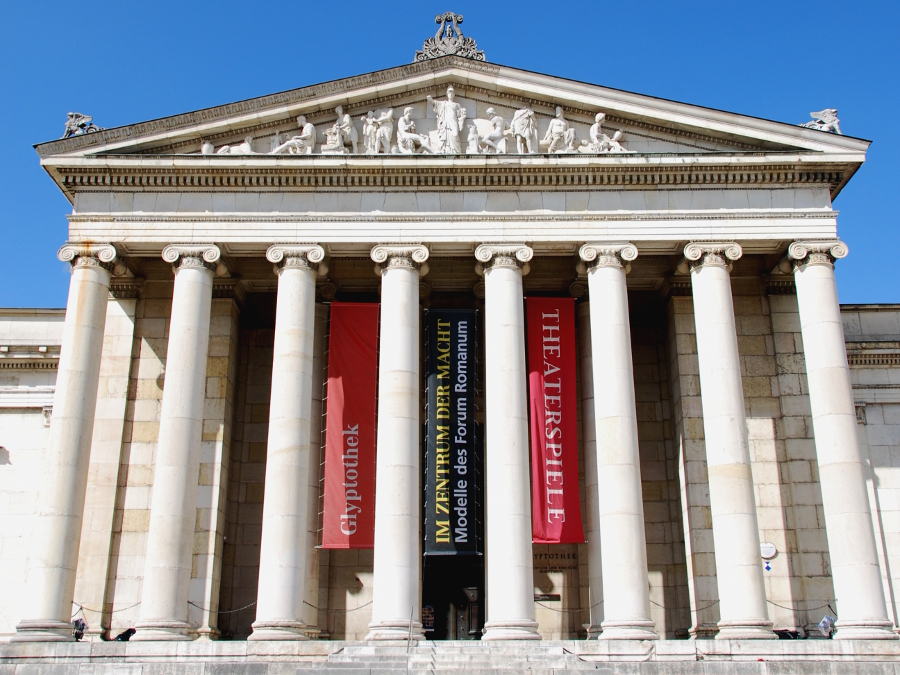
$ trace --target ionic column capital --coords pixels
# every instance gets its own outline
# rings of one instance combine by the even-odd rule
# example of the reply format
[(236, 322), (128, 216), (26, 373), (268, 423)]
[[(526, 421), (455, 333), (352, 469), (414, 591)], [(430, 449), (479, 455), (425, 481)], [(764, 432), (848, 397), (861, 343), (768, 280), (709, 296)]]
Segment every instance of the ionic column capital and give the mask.
[(100, 267), (112, 273), (116, 266), (117, 254), (116, 248), (109, 244), (91, 244), (67, 243), (58, 250), (57, 256), (60, 261), (70, 263), (73, 269), (77, 267)]
[(711, 242), (692, 242), (687, 245), (684, 250), (685, 259), (690, 262), (691, 270), (705, 266), (717, 266), (730, 268), (731, 262), (740, 259), (743, 252), (741, 246), (735, 242), (709, 241)]
[(485, 270), (500, 267), (513, 267), (522, 270), (523, 274), (527, 274), (529, 267), (528, 263), (532, 258), (534, 253), (532, 248), (523, 243), (488, 244), (480, 244), (476, 249), (475, 254), (476, 259), (484, 265)]
[(170, 244), (162, 250), (162, 259), (172, 264), (176, 271), (184, 267), (203, 267), (216, 273), (217, 264), (221, 257), (221, 250), (214, 244)]
[(390, 245), (378, 244), (371, 250), (370, 257), (376, 264), (376, 273), (381, 274), (388, 269), (397, 268), (413, 269), (419, 272), (421, 277), (428, 273), (428, 266), (426, 262), (429, 256), (429, 251), (426, 246), (419, 244), (408, 244)]
[(316, 244), (299, 244), (293, 245), (274, 244), (267, 249), (266, 256), (268, 261), (276, 264), (275, 272), (279, 275), (282, 270), (292, 268), (310, 269), (322, 276), (327, 273), (327, 268), (324, 264), (325, 252), (323, 248)]
[(624, 268), (626, 272), (630, 270), (630, 262), (638, 258), (638, 248), (630, 242), (590, 242), (581, 246), (579, 253), (580, 260), (584, 262), (587, 270), (591, 270), (601, 267), (611, 267)]
[(849, 252), (848, 246), (843, 242), (837, 239), (828, 239), (830, 240), (796, 241), (788, 247), (788, 257), (794, 261), (794, 269), (810, 265), (826, 265), (833, 266), (834, 261), (846, 257)]

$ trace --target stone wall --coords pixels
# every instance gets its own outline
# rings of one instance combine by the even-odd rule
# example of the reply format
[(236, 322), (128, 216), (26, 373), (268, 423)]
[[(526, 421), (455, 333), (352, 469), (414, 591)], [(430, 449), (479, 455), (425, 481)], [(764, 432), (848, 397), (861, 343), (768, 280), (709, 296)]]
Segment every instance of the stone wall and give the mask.
[[(0, 641), (6, 640), (13, 634), (20, 617), (20, 608), (25, 600), (25, 585), (30, 542), (31, 518), (37, 498), (42, 456), (49, 434), (40, 408), (0, 408)], [(9, 374), (4, 373), (2, 381), (9, 381)]]
[(851, 369), (851, 380), (856, 404), (860, 445), (870, 464), (869, 495), (889, 617), (900, 627), (900, 508), (900, 351), (900, 305), (863, 305), (842, 307), (842, 315)]

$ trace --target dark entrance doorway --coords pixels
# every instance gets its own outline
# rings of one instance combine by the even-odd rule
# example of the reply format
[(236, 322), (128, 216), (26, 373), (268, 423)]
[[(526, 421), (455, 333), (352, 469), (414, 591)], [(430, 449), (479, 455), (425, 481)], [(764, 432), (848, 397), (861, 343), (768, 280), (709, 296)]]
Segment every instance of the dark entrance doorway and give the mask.
[(425, 638), (429, 640), (480, 640), (484, 621), (484, 558), (480, 555), (460, 555), (438, 556), (425, 556), (422, 602)]

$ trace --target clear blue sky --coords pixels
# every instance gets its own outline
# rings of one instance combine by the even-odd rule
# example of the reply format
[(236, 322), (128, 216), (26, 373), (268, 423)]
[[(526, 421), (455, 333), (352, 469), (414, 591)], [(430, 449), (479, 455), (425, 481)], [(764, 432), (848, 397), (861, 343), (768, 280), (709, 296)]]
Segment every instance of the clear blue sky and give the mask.
[(784, 122), (807, 122), (809, 111), (835, 106), (846, 134), (873, 140), (866, 163), (837, 200), (839, 235), (850, 245), (850, 256), (838, 264), (839, 297), (843, 303), (900, 302), (900, 275), (897, 194), (889, 158), (900, 155), (900, 47), (900, 2), (859, 2), (820, 0), (665, 2), (476, 2), (457, 0), (406, 3), (219, 1), (152, 2), (94, 0), (83, 2), (3, 2), (3, 38), (0, 42), (0, 98), (6, 130), (0, 162), (2, 243), (7, 251), (0, 269), (0, 307), (64, 307), (69, 274), (54, 254), (66, 238), (68, 203), (41, 168), (31, 144), (60, 137), (68, 110), (93, 115), (97, 124), (110, 128), (408, 63), (425, 38), (435, 33), (434, 14), (449, 10), (464, 13), (463, 31), (475, 39), (492, 62)]

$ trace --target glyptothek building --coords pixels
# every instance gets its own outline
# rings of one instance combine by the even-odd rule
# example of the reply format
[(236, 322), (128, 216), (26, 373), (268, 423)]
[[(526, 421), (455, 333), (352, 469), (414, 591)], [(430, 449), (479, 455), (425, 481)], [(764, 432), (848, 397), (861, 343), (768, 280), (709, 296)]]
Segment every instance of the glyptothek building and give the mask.
[(41, 165), (72, 205), (58, 257), (72, 267), (65, 310), (0, 309), (0, 662), (17, 671), (54, 663), (68, 672), (214, 668), (256, 673), (361, 668), (376, 672), (506, 668), (526, 672), (595, 669), (610, 661), (632, 661), (629, 672), (689, 672), (762, 672), (759, 661), (786, 660), (793, 672), (854, 672), (859, 660), (896, 663), (900, 545), (900, 305), (839, 305), (833, 269), (851, 252), (840, 238), (835, 201), (867, 157), (868, 141), (842, 134), (836, 109), (820, 110), (805, 124), (764, 120), (494, 64), (462, 30), (462, 16), (447, 12), (411, 64), (124, 127), (100, 129), (87, 114), (69, 113), (63, 138), (36, 145)]

